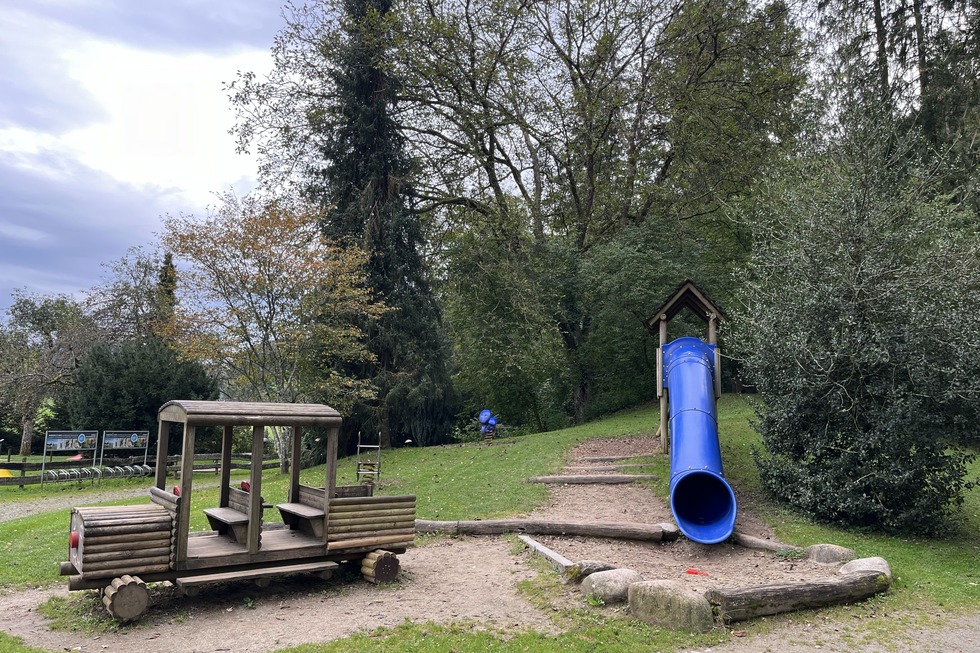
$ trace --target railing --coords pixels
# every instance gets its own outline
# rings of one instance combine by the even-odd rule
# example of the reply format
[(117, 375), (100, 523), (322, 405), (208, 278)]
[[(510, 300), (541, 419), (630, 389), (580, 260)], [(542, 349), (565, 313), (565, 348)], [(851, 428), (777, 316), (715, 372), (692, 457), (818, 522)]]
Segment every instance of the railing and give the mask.
[[(101, 480), (103, 478), (128, 478), (153, 476), (155, 472), (155, 465), (142, 465), (142, 456), (126, 459), (116, 459), (107, 461), (100, 467), (78, 467), (78, 461), (47, 462), (42, 476), (42, 463), (25, 462), (9, 463), (0, 463), (0, 470), (20, 473), (11, 477), (0, 476), (0, 487), (16, 485), (22, 487), (26, 485), (55, 482), (77, 482)], [(194, 456), (194, 473), (214, 472), (216, 475), (220, 470), (219, 462), (220, 454), (199, 454)], [(229, 469), (250, 469), (251, 465), (250, 453), (233, 456)], [(180, 471), (180, 456), (169, 456), (167, 462), (167, 475), (175, 475)], [(279, 462), (278, 458), (268, 458), (263, 460), (262, 469), (278, 468)]]

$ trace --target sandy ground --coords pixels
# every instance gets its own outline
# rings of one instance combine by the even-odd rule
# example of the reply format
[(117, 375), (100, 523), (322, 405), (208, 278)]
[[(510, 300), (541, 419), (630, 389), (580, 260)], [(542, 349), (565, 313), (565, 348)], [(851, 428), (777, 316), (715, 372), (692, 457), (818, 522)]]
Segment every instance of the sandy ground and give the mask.
[[(551, 616), (536, 609), (516, 591), (516, 583), (537, 573), (528, 552), (518, 550), (509, 538), (499, 537), (437, 539), (401, 555), (402, 573), (399, 584), (377, 587), (343, 571), (327, 582), (304, 577), (275, 583), (261, 589), (247, 582), (205, 587), (196, 597), (183, 597), (173, 589), (157, 585), (151, 592), (151, 608), (140, 622), (99, 636), (52, 630), (35, 608), (53, 595), (67, 595), (65, 588), (15, 592), (0, 596), (3, 631), (23, 638), (26, 644), (53, 651), (138, 651), (142, 653), (234, 651), (263, 652), (308, 642), (325, 642), (383, 626), (395, 626), (405, 621), (446, 623), (464, 621), (489, 629), (557, 631)], [(836, 570), (800, 560), (788, 560), (727, 544), (706, 547), (682, 539), (669, 544), (625, 542), (607, 539), (540, 537), (535, 539), (572, 560), (597, 559), (638, 571), (647, 579), (665, 578), (683, 582), (699, 592), (712, 586), (750, 585), (815, 578), (832, 574)], [(726, 632), (729, 642), (707, 649), (715, 653), (746, 653), (822, 651), (907, 651), (980, 653), (980, 614), (933, 617), (938, 625), (886, 643), (867, 642), (862, 634), (861, 620), (898, 618), (894, 615), (876, 615), (867, 608), (854, 608), (850, 615), (831, 620), (814, 611), (804, 619), (776, 619), (776, 628), (750, 623)], [(550, 501), (531, 516), (539, 518), (657, 523), (672, 520), (668, 507), (648, 490), (629, 486), (553, 486)], [(656, 444), (648, 438), (591, 441), (574, 450), (575, 465), (582, 465), (583, 457), (649, 454)], [(757, 537), (773, 537), (764, 524), (749, 515), (741, 515), (736, 528)], [(575, 587), (564, 588), (558, 601), (585, 603)], [(625, 607), (601, 608), (625, 614)]]

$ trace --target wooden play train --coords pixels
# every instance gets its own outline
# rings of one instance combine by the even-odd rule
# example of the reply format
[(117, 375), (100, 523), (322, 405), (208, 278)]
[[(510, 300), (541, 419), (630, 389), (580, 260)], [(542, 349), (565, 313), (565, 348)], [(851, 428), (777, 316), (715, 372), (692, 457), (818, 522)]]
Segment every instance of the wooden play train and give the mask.
[[(69, 590), (100, 590), (109, 613), (121, 622), (138, 619), (149, 606), (148, 582), (169, 581), (190, 595), (205, 584), (236, 580), (252, 580), (262, 585), (272, 578), (303, 573), (329, 578), (340, 562), (361, 563), (361, 574), (370, 582), (389, 582), (397, 576), (400, 567), (396, 556), (414, 544), (416, 496), (373, 496), (374, 485), (336, 486), (337, 445), (341, 416), (326, 405), (193, 401), (171, 401), (160, 409), (156, 477), (146, 505), (73, 508), (70, 522), (68, 560), (60, 565), (60, 574), (69, 576)], [(172, 426), (183, 425), (182, 469), (193, 469), (195, 431), (198, 426), (222, 426), (222, 447), (218, 506), (204, 509), (211, 531), (189, 532), (193, 474), (182, 474), (173, 491), (166, 491), (166, 455)], [(261, 496), (263, 445), (266, 426), (292, 428), (292, 449), (288, 501), (275, 506), (282, 521), (267, 521), (262, 517), (273, 507), (264, 503)], [(301, 440), (303, 428), (327, 427), (327, 458), (323, 488), (299, 484)], [(233, 427), (251, 426), (253, 461), (249, 480), (239, 488), (230, 486), (230, 463)]]

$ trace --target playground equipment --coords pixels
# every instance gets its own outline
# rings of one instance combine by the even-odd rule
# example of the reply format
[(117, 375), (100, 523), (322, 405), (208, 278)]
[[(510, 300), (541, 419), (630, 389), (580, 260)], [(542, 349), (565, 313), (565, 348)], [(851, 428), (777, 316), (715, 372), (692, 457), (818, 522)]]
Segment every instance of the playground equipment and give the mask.
[(481, 433), (484, 437), (485, 444), (492, 445), (494, 436), (496, 432), (497, 418), (493, 415), (489, 409), (483, 409), (479, 415), (479, 420), (481, 427)]
[[(678, 528), (688, 538), (701, 544), (717, 544), (732, 536), (737, 511), (736, 496), (724, 477), (718, 433), (716, 402), (720, 395), (720, 353), (716, 344), (717, 322), (724, 312), (691, 281), (687, 279), (647, 322), (648, 328), (657, 323), (660, 336), (660, 347), (658, 351), (658, 395), (661, 400), (661, 436), (665, 451), (669, 441), (670, 463), (670, 503)], [(708, 325), (708, 343), (693, 337), (681, 337), (667, 344), (667, 322), (684, 308), (688, 308)]]
[[(399, 569), (397, 555), (414, 543), (415, 496), (373, 496), (374, 484), (336, 486), (338, 435), (342, 419), (334, 409), (320, 404), (286, 404), (196, 401), (170, 401), (159, 410), (159, 439), (154, 486), (149, 489), (149, 505), (75, 508), (72, 512), (69, 533), (68, 561), (60, 564), (60, 574), (69, 576), (69, 590), (101, 589), (103, 602), (112, 616), (124, 622), (139, 618), (149, 605), (147, 582), (170, 581), (189, 594), (204, 584), (247, 579), (262, 584), (275, 577), (309, 572), (328, 579), (340, 562), (360, 563), (361, 575), (370, 582), (387, 582), (395, 578)], [(211, 531), (190, 532), (195, 433), (198, 426), (223, 427), (218, 506), (204, 509)], [(291, 428), (293, 434), (288, 500), (275, 506), (283, 522), (264, 523), (264, 502), (261, 493), (265, 427)], [(327, 456), (323, 488), (299, 484), (302, 430), (307, 427), (327, 427)], [(229, 485), (234, 426), (252, 427), (252, 462), (249, 479), (240, 488)], [(180, 484), (169, 491), (165, 489), (167, 474), (166, 456), (172, 426), (183, 425)]]

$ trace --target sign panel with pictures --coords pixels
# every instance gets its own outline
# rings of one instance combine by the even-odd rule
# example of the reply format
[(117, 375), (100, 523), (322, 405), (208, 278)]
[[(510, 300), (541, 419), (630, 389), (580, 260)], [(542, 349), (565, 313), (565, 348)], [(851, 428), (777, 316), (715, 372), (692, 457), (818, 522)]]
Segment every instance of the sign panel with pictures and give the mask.
[(144, 450), (144, 464), (146, 464), (149, 440), (149, 431), (119, 430), (114, 431), (103, 431), (102, 446), (99, 458), (99, 465), (101, 466), (106, 450)]
[(45, 439), (45, 452), (76, 451), (93, 450), (97, 448), (98, 438), (98, 431), (47, 431)]

